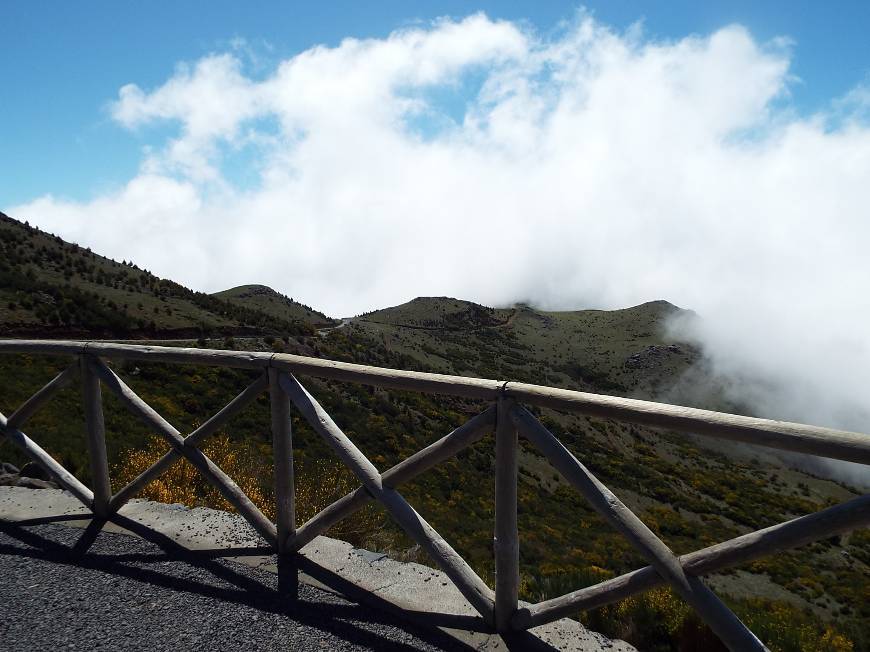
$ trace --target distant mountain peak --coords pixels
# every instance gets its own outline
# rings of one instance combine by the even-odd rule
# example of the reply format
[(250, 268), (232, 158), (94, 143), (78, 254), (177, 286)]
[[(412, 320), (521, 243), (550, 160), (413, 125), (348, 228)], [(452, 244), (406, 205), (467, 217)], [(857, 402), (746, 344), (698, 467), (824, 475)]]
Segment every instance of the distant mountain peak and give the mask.
[(213, 294), (213, 296), (238, 305), (242, 305), (260, 310), (266, 313), (283, 318), (296, 319), (313, 323), (317, 326), (326, 325), (332, 325), (335, 321), (324, 314), (283, 294), (268, 286), (260, 284), (248, 284), (235, 287)]
[(281, 294), (269, 286), (258, 284), (246, 284), (248, 285), (237, 286), (214, 294), (217, 295), (222, 295), (231, 293), (234, 296), (240, 297), (259, 296), (268, 296), (281, 297)]

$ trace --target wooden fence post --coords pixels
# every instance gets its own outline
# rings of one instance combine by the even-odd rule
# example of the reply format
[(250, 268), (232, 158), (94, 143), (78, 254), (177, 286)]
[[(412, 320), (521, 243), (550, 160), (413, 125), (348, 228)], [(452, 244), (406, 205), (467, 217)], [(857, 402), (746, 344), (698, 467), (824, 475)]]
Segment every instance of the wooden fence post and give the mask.
[(510, 416), (514, 401), (501, 395), (498, 400), (496, 428), (495, 513), (495, 625), (498, 631), (507, 631), (510, 627), (511, 618), (518, 606), (519, 570), (519, 549), (517, 519), (517, 480), (518, 466), (517, 462), (518, 442), (517, 430)]
[(99, 378), (92, 372), (88, 364), (89, 356), (82, 354), (79, 358), (82, 377), (82, 382), (85, 418), (88, 438), (89, 459), (93, 496), (92, 510), (95, 515), (104, 518), (110, 516), (109, 504), (111, 497), (111, 487), (108, 468), (105, 439), (105, 427), (102, 406), (101, 390)]
[(277, 519), (277, 546), (279, 554), (291, 551), (290, 542), (295, 534), (295, 497), (292, 438), (290, 415), (290, 399), (279, 385), (279, 370), (271, 368), (268, 370), (269, 378), (274, 467), (275, 494)]

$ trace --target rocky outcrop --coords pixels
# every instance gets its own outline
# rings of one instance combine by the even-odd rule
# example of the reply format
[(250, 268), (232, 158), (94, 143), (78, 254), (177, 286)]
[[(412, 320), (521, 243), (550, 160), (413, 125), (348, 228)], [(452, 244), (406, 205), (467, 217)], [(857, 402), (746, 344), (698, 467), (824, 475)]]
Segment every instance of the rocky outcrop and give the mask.
[(678, 355), (683, 353), (682, 349), (674, 344), (669, 345), (652, 345), (639, 352), (633, 354), (626, 359), (624, 366), (630, 369), (648, 369), (657, 367), (667, 358), (673, 355)]

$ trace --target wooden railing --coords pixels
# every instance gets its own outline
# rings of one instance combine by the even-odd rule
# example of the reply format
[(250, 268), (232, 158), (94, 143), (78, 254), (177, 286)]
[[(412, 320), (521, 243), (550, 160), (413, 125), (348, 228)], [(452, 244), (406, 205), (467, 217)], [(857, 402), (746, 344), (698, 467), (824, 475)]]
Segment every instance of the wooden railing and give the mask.
[[(0, 352), (72, 355), (76, 360), (7, 418), (0, 414), (0, 431), (99, 517), (108, 518), (179, 458), (186, 458), (279, 553), (292, 553), (373, 500), (379, 501), (398, 524), (431, 556), (485, 621), (499, 631), (522, 630), (613, 602), (666, 582), (691, 606), (731, 650), (764, 650), (764, 645), (698, 577), (772, 553), (870, 525), (870, 494), (678, 557), (520, 403), (870, 465), (870, 439), (868, 435), (623, 398), (518, 383), (388, 369), (282, 354), (133, 345), (93, 342), (0, 340)], [(519, 604), (519, 543), (517, 525), (518, 435), (527, 439), (650, 564), (646, 567), (534, 605)], [(293, 374), (413, 391), (458, 396), (492, 402), (490, 407), (450, 433), (381, 474), (341, 430)], [(493, 591), (395, 488), (468, 447), (495, 429), (495, 586)], [(260, 376), (226, 406), (185, 437), (126, 385), (100, 358), (221, 366), (262, 371)], [(277, 523), (272, 523), (231, 479), (200, 450), (198, 446), (268, 387), (270, 396)], [(289, 410), (292, 403), (362, 484), (297, 528), (295, 524), (292, 442)], [(30, 416), (79, 374), (82, 380), (92, 486), (86, 487), (20, 430)], [(117, 396), (124, 406), (170, 443), (172, 449), (143, 473), (113, 494), (107, 466), (101, 385)]]

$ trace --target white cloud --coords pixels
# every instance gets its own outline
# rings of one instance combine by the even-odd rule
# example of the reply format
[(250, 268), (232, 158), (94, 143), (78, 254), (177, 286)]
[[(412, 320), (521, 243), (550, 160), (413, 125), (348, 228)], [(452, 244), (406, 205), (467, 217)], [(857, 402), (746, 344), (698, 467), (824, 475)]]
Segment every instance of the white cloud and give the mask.
[[(8, 212), (118, 258), (130, 259), (191, 286), (212, 291), (247, 282), (264, 282), (333, 314), (346, 315), (428, 294), (450, 294), (497, 305), (528, 298), (553, 307), (621, 306), (661, 297), (694, 309), (706, 318), (705, 340), (718, 363), (751, 370), (804, 389), (786, 405), (783, 416), (840, 424), (845, 402), (869, 410), (870, 350), (865, 326), (870, 316), (870, 265), (866, 250), (870, 237), (870, 129), (858, 114), (831, 127), (831, 114), (799, 118), (788, 104), (790, 47), (784, 39), (761, 45), (740, 25), (667, 43), (650, 40), (636, 27), (621, 35), (582, 14), (558, 36), (546, 39), (512, 23), (493, 21), (479, 14), (458, 22), (446, 20), (372, 40), (347, 39), (336, 47), (313, 47), (253, 79), (233, 53), (215, 54), (179, 68), (165, 84), (153, 91), (125, 85), (111, 110), (117, 122), (134, 129), (160, 120), (178, 126), (178, 135), (155, 146), (137, 177), (115, 194), (78, 204), (45, 197)], [(233, 148), (254, 147), (262, 176), (253, 187), (236, 187), (224, 172)], [(806, 393), (819, 395), (816, 411), (807, 409)], [(860, 86), (847, 101), (854, 106), (867, 90)]]

